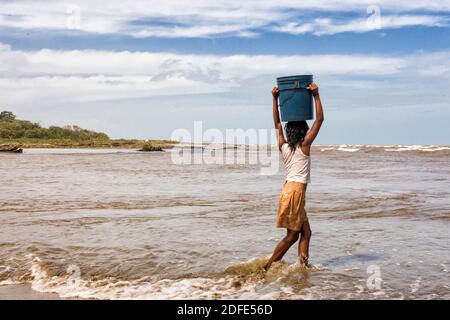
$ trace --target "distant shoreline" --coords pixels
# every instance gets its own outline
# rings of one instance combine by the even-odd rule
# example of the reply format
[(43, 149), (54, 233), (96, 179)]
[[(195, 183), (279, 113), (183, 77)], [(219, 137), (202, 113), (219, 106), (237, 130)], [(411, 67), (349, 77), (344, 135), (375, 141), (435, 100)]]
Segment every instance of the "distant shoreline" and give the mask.
[[(184, 148), (223, 149), (235, 149), (242, 148), (246, 149), (266, 147), (276, 148), (276, 145), (230, 144), (232, 143), (214, 143), (186, 142), (167, 140), (151, 140), (129, 139), (84, 140), (80, 141), (75, 141), (60, 139), (45, 140), (41, 139), (0, 139), (0, 147), (11, 146), (17, 146), (24, 149), (142, 149), (145, 144), (153, 148), (170, 149), (175, 147)], [(388, 151), (439, 151), (450, 150), (450, 145), (446, 144), (351, 144), (315, 144), (313, 148), (322, 151), (347, 151), (352, 152), (370, 148)]]
[(10, 152), (18, 149), (35, 148), (120, 148), (125, 149), (130, 148), (138, 148), (143, 151), (158, 151), (165, 149), (171, 148), (178, 142), (169, 140), (118, 139), (111, 139), (106, 133), (93, 131), (74, 125), (69, 125), (62, 127), (55, 126), (43, 127), (39, 123), (18, 119), (11, 111), (2, 111), (0, 114), (0, 151)]
[(52, 140), (30, 139), (0, 139), (0, 145), (17, 145), (24, 149), (33, 148), (91, 148), (95, 149), (100, 148), (112, 148), (131, 149), (142, 148), (143, 145), (150, 144), (155, 147), (160, 147), (164, 149), (170, 149), (179, 143), (177, 141), (163, 140), (156, 140), (120, 139), (98, 140), (75, 141), (65, 140)]

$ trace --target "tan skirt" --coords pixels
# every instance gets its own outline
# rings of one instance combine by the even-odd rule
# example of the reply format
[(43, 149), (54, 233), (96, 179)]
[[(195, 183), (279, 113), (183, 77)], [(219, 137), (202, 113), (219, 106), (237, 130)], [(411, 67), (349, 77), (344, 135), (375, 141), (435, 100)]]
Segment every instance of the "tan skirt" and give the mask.
[(277, 216), (276, 221), (276, 227), (283, 228), (287, 228), (296, 231), (300, 231), (303, 224), (308, 218), (305, 209), (305, 198), (306, 188), (307, 184), (296, 182), (292, 182), (286, 181), (284, 185), (281, 193), (279, 199), (279, 203)]

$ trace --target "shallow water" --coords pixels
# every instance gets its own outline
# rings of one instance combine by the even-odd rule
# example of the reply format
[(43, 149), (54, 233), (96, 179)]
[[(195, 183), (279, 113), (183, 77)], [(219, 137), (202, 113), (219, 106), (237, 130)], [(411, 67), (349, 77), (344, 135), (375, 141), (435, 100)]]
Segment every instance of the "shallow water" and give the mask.
[[(127, 150), (31, 149), (22, 154), (0, 154), (0, 284), (31, 283), (34, 291), (55, 292), (60, 296), (107, 299), (223, 298), (276, 299), (450, 299), (450, 238), (450, 148), (445, 146), (330, 146), (316, 146), (312, 152), (312, 183), (308, 186), (306, 206), (313, 232), (310, 252), (313, 269), (303, 271), (296, 263), (296, 246), (267, 273), (260, 271), (266, 259), (285, 232), (274, 227), (277, 200), (284, 174), (281, 169), (276, 175), (261, 175), (259, 165), (242, 164), (178, 165), (173, 163), (171, 151), (160, 153), (140, 153)], [(246, 149), (238, 148), (237, 158), (246, 156)]]

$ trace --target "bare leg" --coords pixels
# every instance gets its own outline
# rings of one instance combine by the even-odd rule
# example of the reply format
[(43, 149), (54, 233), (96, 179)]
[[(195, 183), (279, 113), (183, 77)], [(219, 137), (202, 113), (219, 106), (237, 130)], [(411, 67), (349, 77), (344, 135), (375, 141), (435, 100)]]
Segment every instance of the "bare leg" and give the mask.
[(299, 231), (295, 231), (293, 230), (287, 229), (287, 233), (285, 237), (279, 242), (274, 251), (273, 254), (265, 266), (265, 270), (268, 270), (273, 262), (281, 260), (284, 255), (293, 244), (298, 240), (299, 236)]
[(298, 248), (298, 253), (300, 261), (301, 266), (307, 267), (308, 265), (309, 251), (309, 245), (312, 234), (308, 219), (303, 224), (301, 230), (301, 237)]

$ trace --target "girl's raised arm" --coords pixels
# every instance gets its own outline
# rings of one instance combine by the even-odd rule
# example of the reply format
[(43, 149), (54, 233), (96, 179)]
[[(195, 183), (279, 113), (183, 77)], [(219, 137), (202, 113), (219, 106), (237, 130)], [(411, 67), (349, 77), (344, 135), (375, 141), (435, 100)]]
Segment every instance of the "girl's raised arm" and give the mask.
[(279, 115), (278, 104), (278, 100), (279, 90), (276, 86), (272, 89), (273, 103), (273, 118), (275, 129), (277, 130), (278, 144), (279, 149), (281, 150), (282, 145), (286, 142), (284, 136), (283, 130)]
[(302, 143), (302, 145), (307, 146), (313, 145), (312, 144), (319, 132), (322, 124), (324, 120), (324, 114), (319, 94), (319, 90), (318, 86), (314, 83), (311, 83), (309, 87), (307, 89), (311, 90), (312, 93), (314, 98), (315, 104), (316, 114), (316, 118), (313, 124), (313, 125), (306, 135)]

